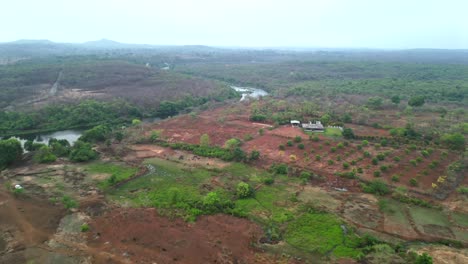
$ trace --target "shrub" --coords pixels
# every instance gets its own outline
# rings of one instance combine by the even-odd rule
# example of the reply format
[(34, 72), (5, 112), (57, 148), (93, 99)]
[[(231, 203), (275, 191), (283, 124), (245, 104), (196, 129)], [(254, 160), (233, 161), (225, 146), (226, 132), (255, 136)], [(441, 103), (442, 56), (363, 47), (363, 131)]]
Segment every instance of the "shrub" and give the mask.
[(386, 165), (382, 165), (381, 167), (380, 165), (380, 169), (382, 172), (386, 172), (388, 170), (388, 166)]
[(299, 143), (301, 144), (298, 144), (298, 148), (300, 149), (304, 149), (305, 147), (303, 143)]
[(40, 163), (50, 163), (56, 161), (57, 157), (53, 154), (51, 148), (48, 147), (44, 145), (44, 146), (39, 149), (35, 154), (33, 159)]
[(370, 152), (366, 151), (364, 151), (363, 156), (366, 157), (370, 157), (371, 156)]
[(280, 145), (279, 146), (279, 150), (285, 150), (285, 146), (282, 144)]
[(419, 163), (423, 161), (421, 157), (417, 157), (416, 159), (417, 163)]
[(287, 146), (293, 146), (293, 141), (289, 140), (287, 142)]
[(388, 140), (387, 139), (383, 139), (380, 141), (380, 145), (385, 147), (386, 146), (388, 145)]
[(243, 198), (247, 198), (253, 196), (253, 188), (248, 184), (244, 182), (239, 182), (236, 188), (236, 193), (238, 197), (242, 199)]
[(302, 137), (298, 136), (295, 136), (294, 141), (294, 142), (298, 143), (302, 141)]
[(268, 185), (272, 185), (274, 183), (274, 179), (271, 177), (267, 177), (269, 178), (265, 178), (263, 181), (264, 184)]
[(411, 164), (416, 167), (417, 165), (417, 161), (413, 159), (411, 161), (410, 159), (410, 164)]
[(421, 153), (421, 155), (427, 158), (429, 156), (429, 152), (426, 150), (422, 150)]
[(64, 196), (63, 196), (61, 201), (65, 208), (67, 209), (76, 208), (78, 205), (77, 201), (70, 197), (66, 195)]
[(250, 134), (248, 134), (244, 136), (244, 141), (249, 141), (253, 139), (253, 136)]
[(337, 144), (337, 148), (342, 149), (344, 148), (344, 144), (340, 142), (340, 143)]
[(256, 150), (252, 150), (250, 154), (250, 155), (249, 159), (252, 160), (258, 160), (260, 157), (260, 152)]
[(385, 195), (389, 193), (390, 191), (387, 185), (382, 181), (378, 180), (373, 180), (375, 181), (372, 181), (368, 184), (364, 184), (363, 187), (363, 191), (367, 193), (371, 193), (379, 195)]
[(316, 135), (311, 139), (315, 142), (318, 142), (319, 141), (319, 137)]
[(80, 228), (81, 230), (81, 232), (85, 232), (89, 231), (90, 228), (88, 224), (84, 223), (85, 224), (82, 224)]
[(0, 140), (0, 170), (14, 162), (16, 160), (20, 159), (23, 153), (23, 148), (22, 150), (21, 144), (17, 139), (11, 138), (10, 139), (4, 140)]
[(379, 161), (377, 158), (373, 158), (372, 160), (372, 164), (375, 165), (377, 165)]
[(464, 186), (457, 188), (457, 192), (461, 194), (468, 195), (468, 186)]
[(381, 176), (381, 172), (379, 171), (374, 171), (373, 173), (374, 177), (380, 177)]
[(413, 186), (417, 186), (418, 185), (418, 181), (414, 178), (411, 178), (409, 181), (410, 185)]
[(399, 175), (395, 174), (393, 176), (392, 174), (391, 180), (394, 182), (399, 182), (399, 177), (400, 179)]
[(235, 150), (235, 149), (240, 147), (242, 142), (238, 139), (236, 138), (232, 138), (228, 140), (227, 140), (224, 145), (224, 148), (231, 150)]
[(363, 169), (360, 167), (358, 168), (357, 169), (358, 174), (359, 173), (363, 173)]
[(350, 166), (350, 164), (346, 162), (344, 162), (343, 165), (343, 169), (348, 169)]
[(432, 161), (429, 165), (430, 168), (432, 169), (436, 168), (439, 164), (439, 162), (437, 161)]
[(361, 143), (362, 146), (368, 146), (369, 144), (370, 143), (366, 140), (363, 140)]
[(338, 155), (336, 159), (337, 161), (341, 161), (342, 159), (341, 155)]
[(350, 128), (344, 128), (342, 134), (345, 139), (352, 139), (356, 136), (355, 135), (352, 129)]
[(301, 180), (302, 179), (309, 180), (312, 176), (312, 174), (306, 171), (302, 171), (300, 175)]
[(392, 159), (396, 162), (398, 162), (402, 159), (398, 156), (396, 156)]
[(331, 149), (330, 149), (332, 153), (336, 152), (336, 147), (331, 147)]
[(273, 164), (271, 168), (273, 171), (274, 172), (278, 174), (284, 174), (284, 175), (288, 173), (288, 166), (285, 164), (281, 163), (279, 164)]
[(327, 161), (328, 165), (333, 165), (334, 163), (334, 161), (330, 159), (329, 161), (328, 159), (328, 163)]
[(209, 146), (210, 144), (210, 138), (208, 134), (202, 134), (204, 135), (200, 136), (200, 146), (205, 147)]
[(264, 129), (262, 128), (259, 129), (259, 134), (262, 135), (264, 135)]
[(378, 160), (383, 161), (385, 159), (385, 155), (382, 153), (378, 153), (380, 154), (376, 154), (378, 155), (376, 156)]
[(290, 161), (294, 162), (297, 161), (297, 156), (293, 154), (292, 153), (289, 157)]
[(105, 125), (99, 125), (85, 131), (81, 137), (80, 136), (79, 140), (87, 142), (101, 142), (105, 141), (105, 139), (109, 137), (111, 131), (109, 127)]
[(321, 156), (320, 155), (316, 155), (315, 158), (316, 161), (320, 161), (321, 160)]
[(70, 153), (70, 160), (77, 162), (82, 162), (92, 160), (96, 158), (97, 158), (97, 154), (92, 148), (90, 144), (79, 140), (74, 144)]

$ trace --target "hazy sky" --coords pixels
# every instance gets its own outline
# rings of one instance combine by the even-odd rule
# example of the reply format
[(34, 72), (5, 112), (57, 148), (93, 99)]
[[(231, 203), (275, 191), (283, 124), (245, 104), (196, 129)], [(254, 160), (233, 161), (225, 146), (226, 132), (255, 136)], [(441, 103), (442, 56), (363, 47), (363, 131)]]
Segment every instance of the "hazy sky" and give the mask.
[(193, 44), (220, 46), (261, 46), (342, 47), (395, 48), (461, 48), (468, 49), (468, 0), (293, 0), (151, 0), (0, 0), (0, 43), (20, 39), (48, 39), (59, 42), (81, 42), (106, 38), (127, 43), (168, 44), (184, 45)]

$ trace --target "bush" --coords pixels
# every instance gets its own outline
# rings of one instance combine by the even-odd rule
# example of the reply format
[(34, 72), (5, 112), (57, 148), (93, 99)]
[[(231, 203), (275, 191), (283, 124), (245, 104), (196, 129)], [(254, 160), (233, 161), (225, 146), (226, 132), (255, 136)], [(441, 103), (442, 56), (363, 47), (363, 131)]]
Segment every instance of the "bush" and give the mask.
[(285, 164), (281, 163), (279, 164), (273, 164), (271, 168), (273, 171), (274, 172), (278, 174), (282, 174), (286, 175), (288, 172), (288, 166)]
[(294, 139), (294, 142), (298, 143), (302, 141), (302, 137), (298, 136), (297, 135)]
[(287, 142), (287, 146), (293, 146), (293, 141), (289, 140)]
[(330, 149), (332, 153), (335, 153), (337, 149), (335, 148), (337, 147), (331, 147), (331, 149)]
[(413, 159), (411, 161), (410, 159), (410, 164), (411, 164), (416, 167), (417, 165), (417, 161)]
[(392, 159), (396, 162), (398, 162), (402, 159), (398, 156), (396, 156)]
[(92, 149), (91, 144), (78, 140), (74, 145), (70, 153), (70, 160), (77, 162), (83, 162), (95, 159), (97, 158), (97, 153)]
[(343, 149), (344, 148), (344, 144), (340, 142), (340, 143), (337, 144), (337, 148), (339, 149)]
[(343, 165), (343, 169), (349, 169), (350, 165), (348, 162), (344, 162)]
[(16, 139), (11, 138), (11, 139), (4, 140), (0, 140), (0, 170), (14, 162), (16, 160), (20, 159), (23, 153), (23, 150), (21, 146), (21, 143)]
[(425, 150), (422, 150), (421, 153), (421, 155), (425, 157), (426, 159), (429, 155), (429, 152)]
[(364, 151), (363, 156), (366, 157), (371, 157), (371, 156), (370, 152), (366, 151)]
[(379, 171), (374, 171), (373, 173), (374, 177), (380, 177), (381, 176), (381, 172)]
[(382, 172), (386, 172), (388, 170), (388, 166), (386, 165), (382, 165), (381, 167), (380, 165), (380, 169)]
[(448, 146), (447, 147), (453, 150), (461, 150), (461, 151), (465, 150), (465, 140), (464, 136), (460, 133), (455, 133), (451, 134), (447, 134), (443, 135), (441, 139), (444, 144)]
[(389, 193), (390, 191), (387, 185), (382, 181), (378, 180), (374, 180), (368, 184), (364, 184), (363, 187), (363, 191), (367, 193), (371, 193), (379, 195), (385, 195)]
[(61, 201), (65, 208), (67, 209), (76, 208), (78, 205), (77, 201), (68, 196), (64, 195), (66, 196), (63, 196)]
[(51, 149), (49, 147), (45, 146), (43, 146), (36, 152), (34, 156), (34, 160), (40, 163), (50, 163), (56, 161), (57, 157), (53, 154)]
[(342, 134), (345, 139), (352, 139), (356, 136), (355, 135), (352, 129), (350, 128), (344, 128)]
[(327, 161), (328, 165), (333, 165), (334, 163), (334, 161), (330, 159), (329, 161), (328, 159), (328, 163)]
[(271, 177), (267, 177), (269, 178), (265, 178), (263, 181), (264, 184), (268, 185), (272, 185), (274, 183), (274, 179)]
[(318, 155), (318, 153), (315, 157), (316, 162), (317, 161), (320, 161), (321, 159), (321, 155)]
[(309, 180), (312, 176), (312, 174), (306, 171), (302, 171), (300, 175), (300, 178), (305, 180)]
[(256, 150), (252, 150), (252, 153), (251, 151), (249, 159), (252, 160), (258, 160), (260, 157), (260, 152)]
[(279, 150), (285, 150), (285, 146), (282, 144), (280, 145), (279, 146)]
[(375, 165), (377, 165), (379, 161), (377, 158), (373, 158), (372, 160), (372, 164)]
[(102, 142), (107, 138), (110, 136), (111, 131), (109, 127), (105, 125), (99, 125), (85, 131), (81, 137), (80, 136), (79, 140), (87, 142)]
[(300, 149), (304, 149), (305, 147), (303, 143), (299, 143), (301, 144), (298, 144), (298, 148)]
[(247, 198), (253, 196), (253, 188), (248, 184), (244, 182), (239, 182), (236, 188), (236, 193), (238, 197), (242, 199), (243, 198)]
[(88, 224), (84, 223), (85, 224), (82, 224), (80, 228), (81, 230), (81, 232), (85, 232), (89, 231), (90, 228)]
[(376, 156), (378, 160), (383, 161), (385, 159), (385, 155), (382, 153), (378, 153), (380, 154), (376, 154), (378, 155)]
[(363, 146), (368, 146), (369, 144), (370, 143), (366, 140), (363, 140), (361, 144)]
[(412, 177), (409, 181), (410, 185), (413, 186), (417, 186), (418, 184), (418, 183), (417, 179), (413, 178)]
[(357, 167), (357, 172), (359, 173), (363, 173), (363, 169), (359, 167), (358, 169)]
[(391, 180), (394, 182), (399, 182), (399, 177), (400, 179), (399, 175), (394, 174), (393, 176), (392, 174)]
[(319, 138), (316, 134), (312, 139), (312, 141), (317, 142), (319, 141)]

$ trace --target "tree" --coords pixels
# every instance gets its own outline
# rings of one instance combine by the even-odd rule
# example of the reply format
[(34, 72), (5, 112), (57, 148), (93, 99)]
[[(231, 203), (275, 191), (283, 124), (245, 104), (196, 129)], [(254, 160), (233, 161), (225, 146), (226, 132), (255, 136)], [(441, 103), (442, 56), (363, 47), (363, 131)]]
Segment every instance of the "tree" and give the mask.
[(23, 150), (20, 142), (16, 139), (11, 138), (11, 139), (4, 140), (0, 140), (0, 169), (1, 169), (9, 165), (16, 160), (21, 158), (22, 154), (23, 154)]
[(226, 148), (230, 150), (234, 150), (236, 148), (240, 146), (241, 142), (239, 139), (233, 138), (228, 140), (227, 140), (224, 145), (225, 147)]
[(237, 185), (236, 190), (237, 196), (240, 198), (247, 198), (253, 195), (253, 190), (250, 185), (244, 182), (241, 182)]
[(97, 158), (97, 153), (92, 149), (91, 144), (78, 140), (74, 145), (71, 151), (70, 156), (70, 160), (77, 162), (82, 162), (92, 160), (96, 158)]
[(401, 100), (401, 99), (399, 95), (395, 95), (391, 97), (392, 104), (393, 103), (397, 105), (400, 104)]
[(200, 138), (200, 145), (205, 147), (210, 145), (210, 140), (209, 135), (205, 134), (203, 134)]
[(53, 162), (58, 158), (52, 153), (52, 149), (51, 148), (47, 146), (43, 146), (35, 153), (34, 158), (37, 162), (42, 163), (49, 163)]
[(414, 107), (418, 107), (424, 105), (425, 101), (425, 96), (414, 96), (410, 98), (408, 102), (408, 105)]
[(442, 136), (442, 142), (448, 146), (446, 147), (448, 147), (453, 150), (464, 150), (466, 146), (465, 145), (465, 140), (464, 136), (460, 133), (455, 133), (451, 134), (446, 134)]
[(108, 126), (104, 125), (99, 125), (85, 131), (81, 137), (80, 136), (79, 140), (93, 143), (96, 142), (101, 142), (105, 141), (108, 137), (110, 133), (110, 129)]
[(330, 123), (331, 117), (329, 114), (324, 114), (320, 119), (321, 123), (324, 125), (328, 125), (329, 121)]
[(380, 109), (383, 104), (383, 98), (377, 96), (375, 97), (371, 97), (368, 99), (367, 106), (372, 109)]
[(252, 152), (250, 154), (250, 160), (258, 160), (260, 157), (260, 152), (257, 150), (252, 150)]
[(349, 113), (345, 113), (342, 118), (342, 121), (345, 123), (352, 123), (352, 118), (350, 114)]
[(133, 118), (132, 123), (133, 126), (137, 126), (141, 124), (141, 120), (137, 119), (134, 119)]
[(355, 137), (353, 130), (350, 128), (344, 128), (343, 131), (342, 136), (343, 134), (343, 137), (347, 139), (351, 139)]

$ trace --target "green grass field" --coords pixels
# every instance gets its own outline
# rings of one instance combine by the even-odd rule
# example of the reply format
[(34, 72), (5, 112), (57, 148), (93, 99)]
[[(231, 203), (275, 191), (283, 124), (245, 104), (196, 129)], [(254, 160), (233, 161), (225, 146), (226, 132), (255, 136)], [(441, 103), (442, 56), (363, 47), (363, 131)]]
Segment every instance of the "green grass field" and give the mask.
[(342, 131), (338, 128), (326, 128), (324, 132), (324, 135), (331, 137), (341, 137), (342, 135)]
[[(130, 167), (122, 165), (119, 165), (111, 163), (96, 162), (89, 165), (86, 168), (87, 171), (92, 174), (95, 173), (105, 173), (110, 175), (109, 178), (98, 183), (99, 188), (106, 189), (114, 183), (127, 179), (132, 176), (137, 172), (137, 168)], [(110, 177), (114, 177), (113, 181), (110, 180)]]

